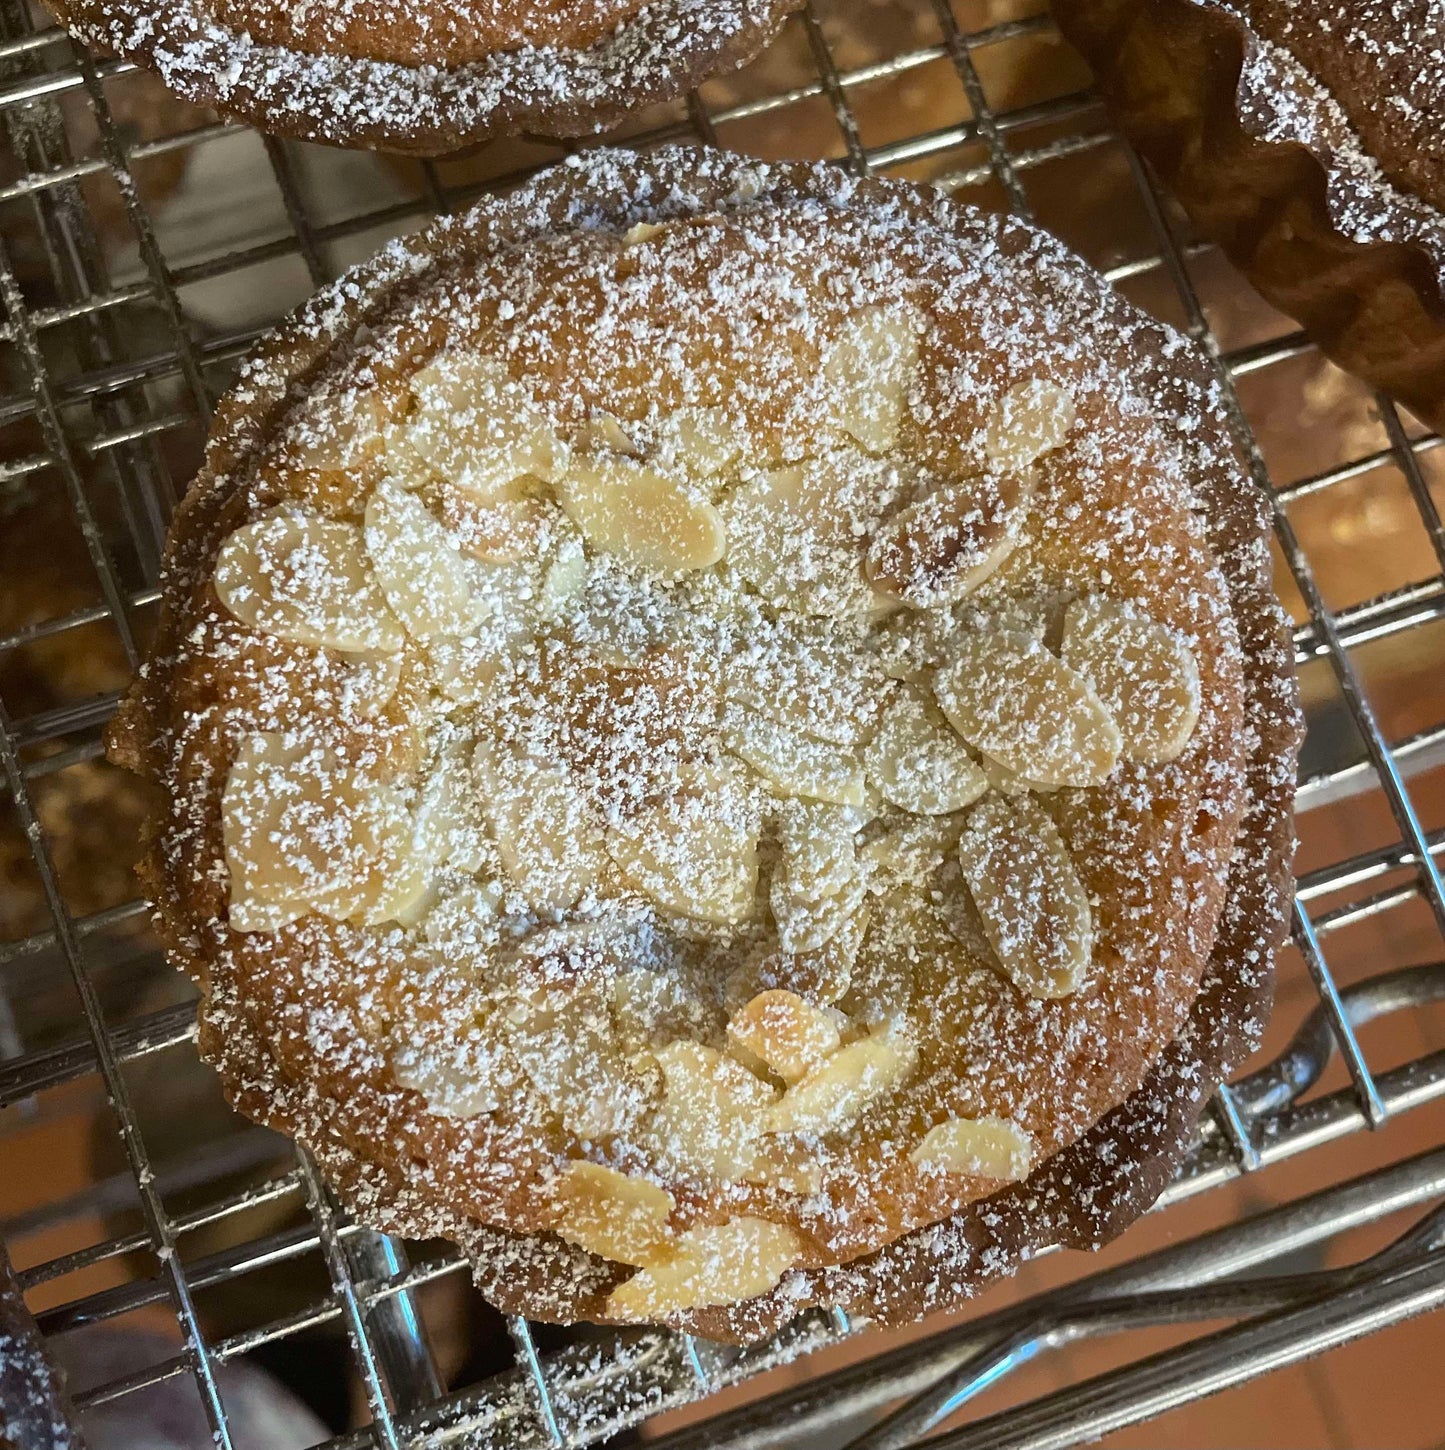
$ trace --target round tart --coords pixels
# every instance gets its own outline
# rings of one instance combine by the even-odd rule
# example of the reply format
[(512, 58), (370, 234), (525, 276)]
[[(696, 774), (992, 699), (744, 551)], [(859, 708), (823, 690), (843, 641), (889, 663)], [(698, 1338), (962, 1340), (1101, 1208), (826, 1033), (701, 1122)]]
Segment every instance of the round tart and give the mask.
[(576, 5), (553, 0), (409, 0), (401, 6), (368, 0), (319, 5), (303, 0), (46, 0), (60, 21), (82, 42), (154, 70), (176, 94), (269, 132), (310, 141), (432, 156), (465, 148), (499, 135), (579, 136), (603, 130), (637, 108), (681, 96), (709, 75), (742, 65), (761, 49), (800, 0), (592, 0)]
[(202, 985), (201, 1042), (241, 1109), (302, 1139), (359, 1216), (399, 1233), (456, 1238), (494, 1302), (545, 1320), (664, 1321), (723, 1338), (750, 1338), (817, 1302), (897, 1321), (952, 1302), (1036, 1246), (1106, 1239), (1151, 1203), (1186, 1145), (1202, 1101), (1261, 1032), (1286, 903), (1297, 710), (1289, 639), (1269, 586), (1266, 514), (1234, 454), (1208, 375), (1192, 347), (1130, 309), (1048, 236), (900, 183), (671, 149), (589, 155), (388, 250), (320, 295), (252, 357), (215, 421), (208, 459), (172, 530), (159, 641), (112, 734), (114, 756), (164, 787), (144, 874), (171, 951)]
[(1445, 428), (1445, 151), (1439, 117), (1445, 112), (1445, 14), (1436, 0), (1371, 0), (1342, 7), (1327, 0), (1053, 0), (1060, 29), (1087, 57), (1118, 125), (1167, 181), (1200, 229), (1219, 243), (1269, 301), (1298, 320), (1331, 359), (1397, 397), (1436, 429)]

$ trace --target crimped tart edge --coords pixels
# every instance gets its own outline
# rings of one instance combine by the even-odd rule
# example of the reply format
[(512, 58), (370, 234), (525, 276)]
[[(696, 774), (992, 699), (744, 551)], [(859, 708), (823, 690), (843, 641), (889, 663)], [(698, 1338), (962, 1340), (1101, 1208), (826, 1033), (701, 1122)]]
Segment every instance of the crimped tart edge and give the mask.
[[(1244, 19), (1215, 0), (1052, 0), (1059, 30), (1087, 59), (1115, 122), (1171, 189), (1200, 230), (1213, 238), (1270, 302), (1299, 321), (1330, 360), (1396, 397), (1436, 430), (1445, 428), (1445, 216), (1380, 173), (1368, 177), (1372, 160), (1327, 91), (1295, 62), (1255, 34)], [(1318, 106), (1335, 110), (1327, 126), (1294, 127), (1278, 114), (1276, 88), (1286, 81), (1316, 85)], [(1353, 165), (1343, 148), (1325, 141), (1323, 130), (1342, 136), (1346, 129), (1359, 146)], [(1350, 214), (1367, 200), (1365, 216)]]
[[(1201, 1102), (1256, 1046), (1270, 1005), (1273, 951), (1283, 936), (1290, 898), (1291, 806), (1299, 721), (1289, 634), (1270, 585), (1267, 508), (1247, 477), (1202, 356), (1162, 327), (1147, 324), (1081, 266), (1072, 280), (1132, 338), (1132, 364), (1149, 383), (1163, 413), (1189, 408), (1204, 418), (1208, 435), (1195, 438), (1200, 500), (1213, 548), (1224, 572), (1245, 651), (1246, 687), (1258, 739), (1246, 771), (1250, 798), (1211, 961), (1185, 1030), (1161, 1056), (1142, 1087), (1024, 1182), (859, 1260), (833, 1269), (792, 1271), (772, 1292), (741, 1304), (686, 1312), (668, 1321), (711, 1338), (744, 1341), (777, 1328), (810, 1303), (837, 1305), (882, 1323), (901, 1323), (956, 1304), (1019, 1261), (1053, 1242), (1085, 1247), (1108, 1241), (1150, 1206), (1187, 1150)], [(217, 414), (205, 467), (181, 508), (169, 547), (157, 655), (163, 658), (182, 623), (171, 608), (209, 558), (232, 475), (263, 445), (307, 378), (321, 371), (367, 320), (395, 308), (412, 278), (516, 236), (504, 226), (508, 213), (482, 210), (397, 243), (316, 297), (251, 355)], [(772, 187), (849, 197), (849, 201), (905, 200), (937, 221), (953, 205), (887, 181), (855, 181), (807, 163), (772, 167), (674, 148), (640, 161), (642, 178), (612, 155), (605, 167), (582, 158), (539, 179), (527, 196), (535, 228), (616, 226), (752, 198)], [(454, 1237), (470, 1253), (482, 1292), (504, 1309), (542, 1319), (602, 1318), (599, 1305), (619, 1273), (550, 1235), (520, 1238), (445, 1214), (336, 1141), (307, 1141), (344, 1199), (364, 1219), (401, 1233)], [(110, 735), (113, 759), (149, 775), (163, 694), (144, 678), (132, 690)], [(197, 967), (193, 929), (154, 860), (142, 872), (164, 936), (180, 966)], [(242, 1015), (233, 1017), (225, 1051), (232, 1063), (251, 1055), (262, 1079), (268, 1052), (258, 1034), (235, 1041)], [(202, 1001), (202, 1051), (214, 1032)], [(244, 1108), (245, 1089), (229, 1085)]]
[(527, 47), (456, 66), (412, 65), (264, 45), (206, 18), (201, 0), (47, 0), (57, 17), (79, 41), (156, 72), (173, 93), (268, 133), (321, 144), (368, 147), (400, 154), (435, 156), (468, 150), (496, 137), (516, 135), (563, 139), (594, 134), (613, 126), (638, 109), (682, 96), (709, 76), (740, 68), (761, 51), (802, 0), (655, 0), (601, 41), (585, 48)]

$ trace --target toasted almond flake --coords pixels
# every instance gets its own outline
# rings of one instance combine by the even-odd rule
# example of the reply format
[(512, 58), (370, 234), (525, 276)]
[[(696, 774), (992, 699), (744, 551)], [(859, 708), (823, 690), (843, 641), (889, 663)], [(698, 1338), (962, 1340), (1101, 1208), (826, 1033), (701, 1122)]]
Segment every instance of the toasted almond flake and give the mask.
[(765, 777), (780, 795), (818, 800), (839, 804), (861, 806), (866, 798), (863, 770), (856, 758), (822, 741), (797, 733), (744, 709), (735, 708), (727, 712), (722, 725), (722, 739), (729, 749)]
[(686, 480), (622, 456), (577, 458), (557, 483), (558, 501), (595, 551), (616, 555), (634, 567), (670, 576), (707, 568), (723, 558), (726, 542), (722, 520), (712, 504), (692, 491)]
[(715, 408), (692, 408), (664, 419), (658, 429), (658, 457), (675, 464), (692, 477), (703, 479), (714, 478), (742, 456), (744, 440), (726, 412)]
[(1040, 379), (1029, 379), (1010, 388), (996, 404), (984, 429), (984, 449), (991, 462), (1003, 471), (1028, 469), (1039, 457), (1062, 446), (1075, 420), (1075, 409), (1072, 396), (1062, 388)]
[(771, 990), (759, 994), (735, 1013), (727, 1025), (730, 1048), (741, 1048), (752, 1054), (786, 1082), (797, 1082), (816, 1063), (836, 1051), (839, 1045), (839, 1029), (833, 1014), (811, 1005), (790, 991)]
[(1201, 687), (1197, 663), (1187, 640), (1178, 632), (1102, 596), (1088, 595), (1072, 602), (1065, 613), (1062, 659), (1090, 682), (1119, 725), (1125, 758), (1151, 764), (1167, 763), (1184, 750), (1198, 722), (1201, 705)]
[(950, 722), (965, 741), (1013, 773), (1046, 786), (1095, 786), (1104, 783), (1118, 761), (1122, 745), (1119, 729), (1087, 679), (1054, 656), (1038, 640), (1016, 631), (986, 630), (964, 632), (955, 640), (953, 660), (934, 675), (934, 694)]
[(869, 781), (891, 804), (915, 814), (944, 815), (965, 808), (985, 792), (988, 783), (982, 771), (945, 720), (931, 711), (925, 698), (914, 689), (897, 691), (884, 713), (880, 726), (864, 757)]
[(606, 861), (601, 828), (580, 793), (560, 767), (528, 757), (495, 741), (478, 740), (471, 762), (482, 791), (483, 803), (506, 873), (535, 909), (566, 910), (595, 882)]
[(582, 448), (594, 451), (607, 452), (640, 458), (642, 450), (633, 434), (623, 422), (611, 414), (599, 413), (588, 419), (583, 426), (577, 441)]
[(782, 951), (795, 953), (816, 950), (845, 930), (861, 904), (867, 885), (858, 863), (855, 838), (855, 817), (844, 807), (794, 800), (781, 803), (777, 819), (780, 856), (771, 882), (770, 901)]
[(345, 713), (360, 719), (371, 719), (380, 715), (396, 696), (402, 678), (403, 656), (400, 651), (355, 655), (348, 660), (341, 688)]
[(768, 1138), (761, 1144), (756, 1166), (745, 1181), (761, 1184), (803, 1197), (808, 1197), (820, 1193), (824, 1180), (823, 1166), (814, 1155), (812, 1148), (800, 1139), (775, 1135)]
[(406, 638), (378, 585), (358, 526), (320, 518), (283, 505), (235, 531), (220, 546), (213, 581), (222, 604), (236, 617), (262, 631), (301, 644), (329, 647), (349, 653), (395, 652)]
[(725, 1003), (733, 1011), (761, 992), (776, 989), (792, 992), (815, 1006), (828, 1006), (840, 1000), (848, 992), (852, 970), (868, 928), (869, 910), (865, 903), (824, 945), (811, 950), (791, 953), (780, 949), (754, 955), (730, 971), (725, 984)]
[(758, 825), (736, 768), (722, 764), (690, 785), (609, 828), (606, 847), (627, 882), (673, 914), (732, 925), (752, 915), (756, 894)]
[(862, 309), (844, 321), (823, 358), (823, 375), (828, 387), (830, 412), (837, 423), (870, 452), (886, 453), (896, 441), (919, 355), (920, 319), (909, 307), (881, 304)]
[(754, 1169), (765, 1112), (778, 1096), (774, 1088), (735, 1059), (704, 1044), (683, 1040), (669, 1044), (654, 1054), (663, 1078), (663, 1099), (652, 1118), (653, 1139), (668, 1157), (729, 1182), (741, 1179)]
[(678, 1238), (671, 1257), (639, 1272), (612, 1292), (605, 1305), (608, 1315), (626, 1321), (650, 1321), (692, 1308), (736, 1303), (761, 1294), (775, 1286), (797, 1258), (801, 1244), (791, 1228), (754, 1217), (738, 1217), (725, 1224), (692, 1229)]
[(875, 589), (915, 609), (930, 609), (965, 598), (1001, 567), (1017, 545), (1033, 491), (1033, 479), (1028, 473), (1006, 473), (939, 482), (880, 525), (869, 544), (864, 563), (865, 573)]
[(443, 479), (478, 498), (496, 499), (514, 496), (513, 485), (526, 477), (552, 482), (565, 464), (566, 449), (499, 360), (481, 353), (453, 350), (414, 375), (410, 383), (417, 406), (405, 433), (407, 444)]
[(229, 921), (239, 931), (272, 930), (310, 911), (341, 920), (372, 908), (397, 873), (409, 843), (410, 822), (397, 790), (361, 779), (319, 741), (299, 737), (291, 741), (279, 733), (259, 732), (246, 737), (240, 744), (222, 793), (221, 816), (225, 857), (231, 885)]
[(405, 1039), (395, 1042), (389, 1059), (397, 1084), (422, 1094), (428, 1110), (445, 1118), (467, 1119), (494, 1111), (503, 1103), (497, 1045), (475, 1026), (458, 1041), (436, 1046)]
[(766, 1113), (766, 1131), (822, 1133), (850, 1125), (873, 1100), (897, 1086), (913, 1069), (917, 1052), (903, 1032), (892, 1030), (854, 1041), (820, 1062), (790, 1088)]
[(491, 603), (474, 585), (474, 576), (460, 552), (458, 542), (415, 494), (404, 491), (388, 478), (380, 483), (366, 506), (364, 532), (367, 549), (379, 583), (392, 610), (412, 637), (424, 641), (440, 635), (465, 635), (493, 612)]
[(1010, 1120), (995, 1115), (976, 1118), (953, 1118), (933, 1126), (910, 1154), (911, 1162), (926, 1171), (982, 1177), (1003, 1182), (1019, 1181), (1027, 1177), (1033, 1161), (1034, 1147), (1031, 1137)]
[(570, 1163), (553, 1189), (553, 1228), (562, 1238), (606, 1259), (640, 1267), (667, 1256), (675, 1237), (669, 1226), (669, 1217), (675, 1205), (671, 1195), (655, 1184), (600, 1165), (582, 1161)]
[(621, 245), (625, 249), (641, 245), (667, 229), (663, 224), (640, 222), (635, 224), (624, 233), (621, 238)]
[(375, 391), (351, 391), (342, 393), (318, 392), (305, 397), (285, 424), (284, 447), (286, 463), (300, 469), (354, 471), (383, 451), (383, 430), (387, 422), (384, 402)]
[(1081, 987), (1093, 957), (1094, 931), (1089, 898), (1056, 825), (1039, 804), (1027, 795), (1009, 798), (990, 793), (973, 808), (960, 840), (959, 858), (985, 932), (1002, 966), (1021, 991), (1040, 999), (1065, 997)]

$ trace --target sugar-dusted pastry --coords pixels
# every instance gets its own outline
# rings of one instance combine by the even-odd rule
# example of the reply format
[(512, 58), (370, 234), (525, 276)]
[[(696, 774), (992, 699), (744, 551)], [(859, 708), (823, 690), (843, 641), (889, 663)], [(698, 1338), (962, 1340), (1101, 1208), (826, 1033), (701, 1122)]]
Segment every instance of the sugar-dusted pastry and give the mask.
[(640, 107), (679, 97), (711, 74), (740, 66), (761, 49), (799, 0), (405, 0), (398, 5), (376, 0), (98, 0), (46, 0), (58, 19), (82, 42), (156, 71), (176, 94), (269, 132), (319, 142), (431, 156), (465, 148), (499, 135), (578, 136), (602, 130)]
[(1445, 11), (1437, 0), (1356, 0), (1344, 6), (1327, 0), (1053, 0), (1059, 26), (1089, 60), (1119, 126), (1159, 171), (1201, 229), (1220, 244), (1272, 304), (1295, 317), (1334, 361), (1394, 395), (1437, 429), (1445, 427), (1445, 40)]
[(202, 982), (201, 1043), (243, 1111), (301, 1138), (366, 1222), (461, 1242), (489, 1299), (541, 1319), (661, 1322), (746, 1339), (819, 1302), (898, 1321), (953, 1302), (1035, 1246), (1106, 1239), (1150, 1204), (1180, 1156), (1205, 1097), (1258, 1039), (1286, 903), (1297, 713), (1291, 649), (1269, 585), (1265, 513), (1234, 454), (1208, 374), (1192, 347), (1134, 312), (1047, 236), (903, 184), (692, 150), (592, 154), (390, 249), (319, 296), (254, 354), (215, 421), (208, 459), (172, 531), (159, 642), (111, 737), (114, 755), (164, 788), (144, 877), (175, 960)]

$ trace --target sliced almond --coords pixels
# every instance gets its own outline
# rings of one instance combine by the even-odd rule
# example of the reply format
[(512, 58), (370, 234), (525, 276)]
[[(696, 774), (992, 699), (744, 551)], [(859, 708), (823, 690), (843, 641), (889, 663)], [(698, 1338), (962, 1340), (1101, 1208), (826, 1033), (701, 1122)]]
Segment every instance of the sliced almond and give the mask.
[(981, 1177), (1003, 1182), (1019, 1181), (1027, 1177), (1033, 1161), (1034, 1147), (1031, 1137), (1010, 1120), (995, 1116), (976, 1118), (954, 1118), (935, 1125), (910, 1153), (911, 1162), (926, 1171)]
[(425, 650), (431, 681), (443, 697), (459, 704), (478, 706), (486, 704), (515, 651), (532, 637), (526, 615), (516, 614), (488, 620), (473, 633), (461, 638), (442, 636), (430, 640)]
[(712, 504), (695, 493), (686, 480), (622, 456), (577, 458), (557, 484), (558, 501), (595, 551), (614, 554), (635, 567), (670, 576), (707, 568), (723, 558), (726, 542), (722, 520)]
[(398, 1084), (421, 1094), (431, 1112), (447, 1118), (467, 1119), (496, 1110), (504, 1099), (503, 1076), (497, 1044), (486, 1037), (479, 1028), (473, 1028), (458, 1041), (443, 1046), (423, 1045), (403, 1038), (395, 1047), (389, 1061)]
[(844, 322), (826, 352), (822, 366), (832, 412), (840, 426), (872, 453), (883, 453), (894, 447), (919, 355), (920, 320), (910, 307), (880, 303), (857, 312)]
[(665, 225), (645, 222), (640, 222), (635, 224), (624, 233), (621, 238), (621, 244), (624, 249), (641, 245), (666, 230)]
[(777, 989), (789, 992), (816, 1006), (828, 1006), (840, 1000), (849, 990), (852, 970), (868, 928), (869, 912), (865, 904), (824, 945), (811, 950), (793, 953), (776, 950), (756, 954), (733, 969), (728, 975), (725, 985), (725, 1003), (735, 1011), (761, 992)]
[(746, 1181), (773, 1187), (804, 1198), (815, 1195), (822, 1189), (824, 1178), (822, 1165), (815, 1157), (811, 1146), (795, 1137), (771, 1136), (762, 1143), (756, 1167)]
[(407, 426), (406, 441), (435, 471), (453, 485), (484, 500), (513, 496), (516, 481), (529, 477), (551, 482), (565, 463), (566, 451), (540, 412), (528, 400), (501, 360), (478, 352), (458, 350), (446, 354), (413, 376), (410, 387), (418, 405)]
[(1057, 385), (1038, 379), (1029, 379), (1010, 388), (996, 404), (985, 426), (984, 447), (989, 460), (1000, 470), (1025, 470), (1040, 457), (1062, 446), (1075, 420), (1075, 408), (1072, 396)]
[(802, 801), (787, 801), (778, 814), (780, 856), (771, 881), (770, 901), (782, 951), (796, 953), (816, 950), (845, 930), (861, 904), (867, 887), (857, 859), (854, 817), (846, 808)]
[(736, 1181), (754, 1169), (758, 1139), (764, 1129), (764, 1115), (777, 1096), (776, 1090), (736, 1060), (711, 1047), (690, 1041), (677, 1041), (655, 1052), (663, 1080), (663, 1101), (653, 1114), (651, 1127), (654, 1140), (667, 1157), (727, 1181)]
[(729, 749), (759, 772), (782, 795), (857, 806), (865, 801), (865, 778), (858, 759), (820, 740), (798, 733), (744, 709), (733, 708), (724, 717), (721, 737)]
[(286, 463), (297, 468), (326, 471), (355, 471), (382, 451), (386, 408), (377, 392), (352, 390), (338, 393), (315, 393), (305, 397), (285, 424), (284, 447)]
[(916, 609), (930, 609), (968, 596), (1004, 563), (1017, 544), (1032, 495), (1032, 477), (1026, 473), (998, 473), (940, 483), (882, 523), (870, 542), (865, 558), (865, 571), (874, 588)]
[(412, 637), (424, 641), (439, 635), (465, 635), (492, 612), (490, 602), (474, 588), (474, 576), (460, 552), (457, 540), (415, 494), (406, 492), (390, 479), (381, 481), (366, 506), (364, 532), (367, 549), (381, 587), (392, 610)]
[(658, 429), (658, 455), (660, 459), (674, 463), (691, 476), (700, 479), (712, 478), (726, 469), (742, 455), (744, 440), (739, 427), (723, 409), (699, 407), (679, 412), (663, 420)]
[(785, 619), (772, 624), (762, 623), (722, 664), (722, 684), (725, 697), (792, 731), (842, 747), (857, 748), (872, 730), (890, 687), (875, 658), (849, 645), (847, 638), (826, 625)]
[(608, 452), (637, 458), (641, 456), (642, 450), (632, 431), (620, 420), (611, 414), (598, 413), (586, 421), (581, 430), (577, 442), (583, 448), (589, 451)]
[(675, 791), (653, 806), (613, 825), (608, 831), (607, 848), (627, 882), (672, 913), (701, 920), (735, 925), (753, 915), (756, 899), (758, 823), (740, 779), (724, 768), (694, 786)]
[(884, 713), (879, 729), (864, 755), (869, 781), (892, 805), (916, 814), (943, 815), (965, 808), (985, 792), (988, 780), (947, 722), (930, 710), (923, 696), (914, 690), (901, 690), (894, 696)]
[(1015, 774), (1047, 786), (1095, 786), (1103, 783), (1118, 761), (1122, 745), (1120, 730), (1086, 678), (1051, 654), (1036, 638), (1010, 630), (963, 631), (955, 641), (953, 659), (935, 674), (934, 693), (947, 718), (965, 741)]
[(655, 1184), (590, 1162), (571, 1162), (554, 1188), (554, 1230), (563, 1238), (596, 1255), (619, 1263), (641, 1266), (667, 1256), (675, 1237), (669, 1226), (669, 1217), (675, 1205), (671, 1195)]
[(728, 1024), (729, 1043), (751, 1053), (786, 1082), (795, 1082), (804, 1076), (812, 1066), (839, 1049), (839, 1028), (833, 1014), (811, 1005), (790, 991), (771, 990), (759, 994), (733, 1015)]
[(221, 816), (225, 857), (231, 885), (229, 921), (239, 931), (272, 930), (310, 911), (341, 920), (371, 909), (407, 859), (411, 824), (398, 790), (364, 780), (321, 741), (261, 732), (244, 738), (237, 752), (222, 795)]
[(601, 829), (580, 793), (560, 767), (528, 757), (499, 743), (483, 739), (477, 743), (472, 761), (486, 813), (507, 875), (535, 909), (569, 909), (594, 882), (607, 862)]
[(905, 1035), (897, 1031), (887, 1031), (849, 1044), (811, 1068), (766, 1114), (767, 1131), (783, 1133), (823, 1133), (852, 1124), (871, 1101), (896, 1087), (913, 1069), (917, 1052)]
[(1063, 660), (1090, 681), (1103, 703), (1112, 712), (1123, 738), (1123, 753), (1127, 759), (1153, 764), (1172, 761), (1184, 750), (1197, 724), (1201, 706), (1201, 682), (1193, 652), (1182, 634), (1102, 596), (1093, 595), (1074, 600), (1066, 610), (1062, 648)]
[(696, 1228), (678, 1237), (671, 1258), (641, 1270), (611, 1293), (605, 1305), (608, 1315), (626, 1321), (650, 1321), (693, 1308), (741, 1302), (772, 1289), (795, 1262), (801, 1246), (792, 1228), (753, 1217), (738, 1217), (723, 1225)]
[(1055, 823), (1037, 802), (1025, 795), (1009, 799), (992, 793), (973, 807), (960, 840), (959, 859), (985, 932), (1002, 966), (1020, 990), (1035, 998), (1052, 999), (1066, 996), (1079, 989), (1092, 961), (1094, 932), (1090, 899)]
[(361, 529), (352, 524), (323, 519), (283, 506), (232, 533), (219, 548), (213, 583), (223, 604), (234, 616), (262, 631), (302, 644), (329, 647), (349, 653), (394, 652), (405, 643), (405, 634), (382, 593), (365, 548)]

